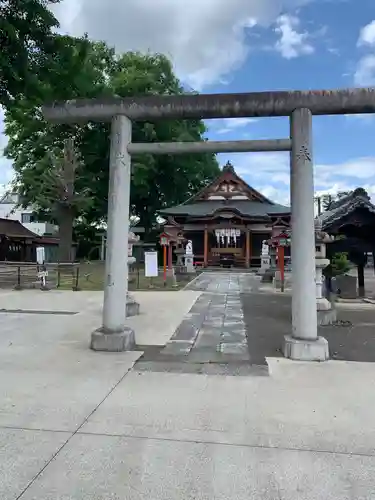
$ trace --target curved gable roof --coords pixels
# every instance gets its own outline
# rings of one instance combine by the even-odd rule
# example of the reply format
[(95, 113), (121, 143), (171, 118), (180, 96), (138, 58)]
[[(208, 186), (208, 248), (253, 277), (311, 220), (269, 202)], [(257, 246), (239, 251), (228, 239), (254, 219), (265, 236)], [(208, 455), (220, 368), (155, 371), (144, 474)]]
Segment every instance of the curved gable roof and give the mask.
[(329, 210), (322, 213), (318, 218), (322, 223), (322, 228), (326, 229), (339, 221), (357, 209), (362, 208), (367, 210), (370, 212), (375, 214), (375, 205), (372, 203), (368, 194), (363, 188), (358, 188), (346, 196), (344, 196), (332, 204)]

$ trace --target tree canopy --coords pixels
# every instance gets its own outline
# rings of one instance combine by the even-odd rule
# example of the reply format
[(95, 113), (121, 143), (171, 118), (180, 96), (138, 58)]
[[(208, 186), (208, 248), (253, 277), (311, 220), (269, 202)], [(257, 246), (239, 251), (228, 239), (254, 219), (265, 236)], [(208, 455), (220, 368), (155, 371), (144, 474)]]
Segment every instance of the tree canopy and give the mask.
[(326, 194), (322, 196), (323, 208), (325, 211), (330, 210), (333, 204), (337, 201), (344, 197), (349, 195), (352, 191), (341, 191), (336, 194), (337, 195)]
[[(53, 57), (58, 49), (55, 43), (57, 39), (53, 36), (52, 30), (58, 26), (58, 22), (48, 7), (53, 4), (59, 3), (61, 0), (0, 0), (0, 38), (1, 42), (0, 59), (0, 104), (7, 107), (12, 101), (22, 95), (38, 92), (38, 79), (45, 77), (48, 71), (48, 67), (45, 63)], [(41, 65), (43, 58), (45, 62)], [(38, 77), (34, 76), (38, 73)]]
[[(64, 143), (69, 138), (73, 140), (81, 161), (76, 173), (75, 188), (78, 195), (85, 190), (85, 195), (92, 200), (80, 214), (80, 218), (89, 224), (101, 222), (106, 219), (108, 188), (109, 140), (109, 123), (92, 123), (76, 125), (51, 125), (43, 119), (40, 106), (46, 101), (79, 98), (90, 98), (116, 95), (121, 97), (151, 94), (182, 94), (184, 90), (174, 73), (170, 62), (164, 55), (129, 52), (119, 55), (104, 43), (90, 41), (86, 38), (76, 39), (65, 36), (55, 36), (61, 49), (57, 57), (49, 61), (49, 77), (38, 82), (38, 91), (31, 96), (23, 96), (6, 113), (5, 128), (9, 141), (5, 154), (13, 160), (16, 177), (15, 183), (25, 205), (34, 204), (47, 215), (52, 202), (47, 195), (47, 189), (41, 189), (41, 182), (45, 177), (44, 172), (51, 167), (49, 156), (52, 151), (55, 156), (62, 155)], [(181, 202), (199, 190), (220, 173), (214, 154), (167, 156), (142, 155), (134, 158), (132, 165), (131, 214), (140, 217), (140, 224), (150, 229), (155, 219), (157, 210)], [(133, 123), (133, 142), (204, 140), (205, 125), (199, 120), (166, 120), (154, 123)]]

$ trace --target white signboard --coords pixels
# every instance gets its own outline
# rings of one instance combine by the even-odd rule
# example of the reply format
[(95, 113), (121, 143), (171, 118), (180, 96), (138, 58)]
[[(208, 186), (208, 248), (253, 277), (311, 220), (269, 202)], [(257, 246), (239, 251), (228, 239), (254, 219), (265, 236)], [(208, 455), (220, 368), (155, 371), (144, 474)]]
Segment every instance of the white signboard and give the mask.
[(37, 247), (36, 250), (36, 255), (37, 263), (40, 265), (44, 264), (45, 260), (45, 248), (43, 247)]
[(151, 251), (149, 252), (145, 252), (145, 277), (157, 277), (158, 275), (158, 253), (155, 251)]

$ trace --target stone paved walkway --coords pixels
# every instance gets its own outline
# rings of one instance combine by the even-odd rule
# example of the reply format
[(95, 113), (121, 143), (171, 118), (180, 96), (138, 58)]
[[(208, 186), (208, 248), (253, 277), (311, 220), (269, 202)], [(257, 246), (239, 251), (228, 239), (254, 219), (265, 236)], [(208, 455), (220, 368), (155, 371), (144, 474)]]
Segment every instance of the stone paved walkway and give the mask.
[(222, 293), (226, 294), (241, 293), (248, 293), (258, 291), (260, 287), (260, 278), (254, 274), (248, 273), (223, 272), (204, 272), (200, 275), (187, 286), (186, 289), (206, 292), (211, 293)]
[(172, 337), (163, 349), (157, 351), (153, 349), (145, 354), (138, 364), (138, 368), (155, 371), (167, 371), (217, 373), (249, 374), (249, 371), (263, 374), (266, 369), (252, 366), (251, 352), (249, 352), (241, 300), (241, 293), (247, 293), (258, 290), (259, 284), (259, 278), (249, 274), (223, 272), (221, 273), (203, 273), (186, 288), (204, 291), (184, 318)]

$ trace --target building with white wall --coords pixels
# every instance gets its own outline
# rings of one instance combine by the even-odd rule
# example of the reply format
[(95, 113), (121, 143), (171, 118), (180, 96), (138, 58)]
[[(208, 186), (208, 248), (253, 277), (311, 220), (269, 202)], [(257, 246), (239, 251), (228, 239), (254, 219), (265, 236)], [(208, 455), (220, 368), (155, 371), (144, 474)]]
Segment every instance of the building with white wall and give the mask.
[(17, 194), (7, 193), (0, 200), (0, 218), (3, 218), (20, 221), (27, 229), (40, 236), (56, 236), (58, 231), (58, 226), (52, 224), (48, 222), (41, 222), (36, 219), (33, 213), (33, 209), (31, 207), (25, 209), (17, 206), (19, 201), (19, 195)]

